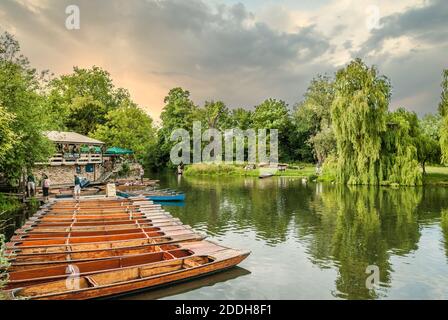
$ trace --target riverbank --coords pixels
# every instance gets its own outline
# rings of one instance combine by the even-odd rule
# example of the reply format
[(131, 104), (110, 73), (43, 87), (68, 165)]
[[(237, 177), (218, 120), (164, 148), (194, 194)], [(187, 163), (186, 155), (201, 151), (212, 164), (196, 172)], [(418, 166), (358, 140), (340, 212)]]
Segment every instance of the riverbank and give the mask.
[(429, 185), (448, 186), (448, 167), (432, 166), (430, 166), (426, 168), (426, 174), (424, 177), (424, 185)]
[[(248, 170), (244, 170), (244, 165), (214, 164), (195, 164), (187, 166), (184, 172), (185, 176), (237, 176), (258, 177), (260, 174), (260, 169)], [(314, 164), (303, 163), (301, 164), (294, 164), (284, 171), (279, 171), (275, 172), (274, 176), (292, 177), (305, 178), (311, 181), (324, 182), (335, 182), (335, 173), (328, 171), (319, 176), (316, 175), (316, 169)], [(444, 186), (448, 186), (448, 167), (434, 166), (428, 166), (426, 169), (426, 174), (423, 179), (424, 185)]]
[[(259, 177), (261, 173), (261, 169), (246, 170), (244, 169), (245, 165), (213, 164), (194, 164), (186, 167), (184, 173), (185, 176), (246, 176)], [(316, 169), (314, 164), (296, 164), (283, 171), (277, 170), (274, 174), (275, 176), (294, 177), (306, 178), (309, 179), (314, 180), (318, 178), (315, 174)]]

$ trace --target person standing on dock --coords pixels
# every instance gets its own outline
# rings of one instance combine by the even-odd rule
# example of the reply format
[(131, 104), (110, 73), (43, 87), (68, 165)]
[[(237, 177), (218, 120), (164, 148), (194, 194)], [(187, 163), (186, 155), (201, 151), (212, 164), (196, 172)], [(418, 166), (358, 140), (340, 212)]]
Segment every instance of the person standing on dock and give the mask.
[(74, 199), (79, 202), (80, 201), (81, 187), (81, 181), (79, 177), (75, 173), (74, 178)]
[(140, 169), (140, 174), (141, 184), (145, 183), (144, 182), (144, 176), (145, 172), (143, 166), (141, 166)]
[(27, 180), (27, 185), (28, 197), (34, 197), (35, 195), (36, 187), (35, 183), (35, 179), (34, 175), (30, 172), (28, 175)]
[(42, 187), (44, 202), (48, 202), (49, 201), (49, 197), (50, 181), (47, 175), (45, 174), (44, 173), (42, 183)]
[(178, 165), (177, 170), (178, 175), (183, 175), (184, 167), (184, 166), (183, 162), (182, 162)]

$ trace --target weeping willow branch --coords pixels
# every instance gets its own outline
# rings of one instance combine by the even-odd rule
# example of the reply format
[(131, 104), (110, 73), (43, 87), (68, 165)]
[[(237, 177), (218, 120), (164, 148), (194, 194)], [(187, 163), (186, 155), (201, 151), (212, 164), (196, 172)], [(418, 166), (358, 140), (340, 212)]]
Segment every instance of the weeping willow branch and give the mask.
[(337, 169), (337, 179), (340, 183), (354, 185), (378, 185), (382, 184), (415, 185), (421, 185), (422, 177), (417, 159), (417, 150), (416, 145), (419, 134), (413, 129), (418, 126), (416, 115), (402, 110), (390, 114), (388, 110), (391, 94), (391, 85), (387, 78), (379, 75), (376, 68), (366, 66), (360, 59), (356, 59), (345, 68), (339, 71), (336, 76), (335, 87), (336, 92), (335, 99), (332, 104), (332, 121), (336, 139), (338, 156)]

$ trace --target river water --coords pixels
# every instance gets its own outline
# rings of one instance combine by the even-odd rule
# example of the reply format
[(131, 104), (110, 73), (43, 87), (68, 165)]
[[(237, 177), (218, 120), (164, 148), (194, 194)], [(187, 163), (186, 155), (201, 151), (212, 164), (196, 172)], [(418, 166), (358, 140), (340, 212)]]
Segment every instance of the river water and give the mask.
[[(305, 183), (302, 179), (278, 177), (261, 180), (255, 178), (233, 177), (185, 177), (179, 178), (173, 175), (160, 175), (161, 187), (178, 189), (186, 192), (187, 198), (184, 206), (168, 206), (164, 208), (197, 230), (206, 233), (210, 240), (232, 247), (251, 250), (251, 255), (238, 268), (189, 282), (127, 297), (131, 299), (408, 299), (448, 299), (448, 189), (443, 187), (433, 188), (385, 188), (345, 187), (328, 184)], [(377, 272), (369, 278), (370, 289), (366, 284), (368, 267)]]

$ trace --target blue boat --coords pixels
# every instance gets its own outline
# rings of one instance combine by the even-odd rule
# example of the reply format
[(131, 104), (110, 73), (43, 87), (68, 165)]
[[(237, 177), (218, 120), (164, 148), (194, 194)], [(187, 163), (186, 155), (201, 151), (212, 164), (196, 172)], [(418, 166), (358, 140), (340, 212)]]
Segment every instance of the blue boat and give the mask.
[(142, 195), (143, 196), (147, 199), (152, 201), (163, 202), (174, 202), (185, 201), (186, 197), (184, 193), (173, 192), (159, 191), (155, 194), (135, 193), (129, 193), (121, 191), (116, 191), (117, 195), (124, 198), (128, 198), (132, 196)]
[(177, 201), (185, 201), (186, 196), (182, 193), (174, 193), (176, 194), (157, 195), (148, 195), (144, 197), (146, 198), (153, 201)]

